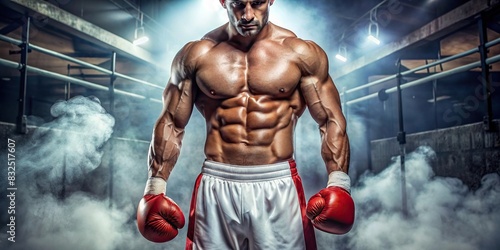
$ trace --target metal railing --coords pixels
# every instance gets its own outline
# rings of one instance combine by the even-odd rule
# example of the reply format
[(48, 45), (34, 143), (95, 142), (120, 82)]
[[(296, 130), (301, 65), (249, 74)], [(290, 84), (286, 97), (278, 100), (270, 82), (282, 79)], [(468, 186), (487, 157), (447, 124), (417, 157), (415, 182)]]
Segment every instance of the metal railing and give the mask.
[[(448, 62), (480, 52), (478, 47), (467, 51), (435, 61), (431, 63), (424, 65), (402, 72), (401, 73), (402, 76), (406, 76), (419, 71), (423, 70)], [(357, 87), (355, 87), (344, 91), (339, 95), (343, 96), (364, 89), (383, 83), (387, 81), (396, 79), (399, 74), (395, 74)], [(377, 96), (377, 93), (369, 95), (371, 97), (362, 97), (355, 100), (347, 101), (346, 100), (346, 104), (351, 104), (371, 98)], [(499, 38), (485, 44), (486, 48), (489, 48), (498, 44), (500, 44), (500, 38)], [(478, 61), (479, 65), (474, 67), (463, 70), (459, 70), (452, 72), (452, 74), (462, 72), (476, 67), (480, 67), (480, 61)], [(440, 78), (451, 75), (449, 74), (441, 74), (447, 72), (447, 71), (444, 72), (436, 73)], [(489, 60), (489, 65), (496, 62), (499, 60)], [(414, 82), (410, 82), (403, 85), (402, 84), (402, 88), (408, 88), (403, 86), (413, 83)], [(426, 82), (438, 78), (430, 78), (433, 76), (429, 76), (429, 78)], [(448, 70), (449, 71), (456, 70), (454, 69)], [(414, 86), (417, 84), (413, 84), (410, 86)], [(495, 56), (489, 59), (496, 58)], [(475, 64), (476, 63), (472, 63), (468, 65)], [(426, 79), (425, 77), (421, 79)]]
[[(103, 73), (109, 76), (113, 75), (113, 72), (111, 70), (100, 67), (72, 57), (65, 55), (61, 53), (44, 48), (33, 44), (29, 44), (29, 48), (42, 53), (53, 56), (57, 58), (72, 62), (98, 71)], [(163, 89), (164, 87), (145, 81), (135, 78), (116, 72), (114, 72), (115, 76), (131, 81), (149, 86), (154, 88)], [(22, 44), (22, 41), (6, 36), (0, 34), (0, 40), (2, 40), (18, 46)]]
[[(31, 72), (54, 79), (74, 83), (86, 87), (93, 89), (108, 91), (108, 87), (98, 84), (76, 78), (49, 71), (28, 65), (27, 68), (28, 71)], [(149, 100), (154, 102), (163, 103), (160, 99), (149, 98), (141, 95), (125, 91), (124, 90), (114, 89), (114, 92), (121, 95), (132, 97), (145, 100)], [(19, 63), (18, 63), (0, 58), (0, 65), (12, 68), (19, 69), (23, 66)]]
[[(432, 81), (438, 79), (442, 78), (458, 73), (467, 71), (481, 66), (481, 62), (477, 61), (469, 64), (457, 67), (453, 69), (433, 74), (429, 76), (406, 83), (401, 85), (401, 89), (404, 89), (415, 86)], [(378, 96), (378, 93), (373, 93), (356, 99), (350, 100), (345, 102), (345, 104), (349, 105), (370, 99), (370, 98), (374, 98)], [(500, 55), (496, 55), (487, 59), (486, 62), (488, 64), (492, 64), (500, 61)], [(393, 87), (385, 90), (386, 93), (392, 93), (397, 91), (397, 87)], [(395, 77), (390, 79), (395, 79), (397, 75)]]
[[(118, 77), (155, 88), (159, 89), (163, 89), (164, 87), (145, 81), (103, 68), (81, 60), (32, 44), (29, 44), (29, 48), (39, 52), (83, 66), (101, 72), (110, 77)], [(28, 71), (51, 78), (76, 84), (93, 89), (104, 90), (109, 90), (109, 86), (107, 87), (102, 85), (76, 78), (68, 76), (31, 66), (26, 65)], [(161, 99), (150, 98), (123, 90), (115, 89), (113, 91), (118, 94), (122, 95), (161, 103)], [(0, 64), (7, 67), (21, 69), (24, 65), (15, 62), (0, 58)], [(23, 44), (23, 42), (19, 40), (6, 36), (0, 34), (0, 40), (19, 46)]]

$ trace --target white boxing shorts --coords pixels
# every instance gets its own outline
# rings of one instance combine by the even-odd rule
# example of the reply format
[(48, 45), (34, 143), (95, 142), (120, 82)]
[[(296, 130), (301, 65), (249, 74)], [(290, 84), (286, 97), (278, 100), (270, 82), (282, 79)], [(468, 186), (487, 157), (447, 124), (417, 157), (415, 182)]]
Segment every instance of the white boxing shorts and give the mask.
[(201, 172), (196, 181), (191, 202), (186, 249), (224, 250), (257, 249), (316, 250), (316, 244), (314, 230), (312, 224), (305, 214), (306, 203), (301, 180), (296, 170), (295, 161), (290, 161), (267, 165), (247, 166), (238, 166), (209, 161), (205, 161)]

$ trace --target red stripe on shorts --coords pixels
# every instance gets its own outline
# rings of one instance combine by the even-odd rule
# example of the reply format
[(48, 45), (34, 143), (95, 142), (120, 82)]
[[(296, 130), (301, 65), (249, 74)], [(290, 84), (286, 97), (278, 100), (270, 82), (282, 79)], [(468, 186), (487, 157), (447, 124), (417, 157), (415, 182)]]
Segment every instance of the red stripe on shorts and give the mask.
[(291, 174), (296, 188), (300, 205), (302, 219), (304, 238), (306, 246), (306, 250), (317, 250), (315, 235), (314, 228), (311, 222), (306, 215), (306, 201), (301, 179), (298, 173), (296, 168), (296, 164), (294, 160), (290, 160), (289, 162)]
[(189, 219), (188, 230), (185, 249), (188, 250), (192, 250), (193, 248), (194, 229), (195, 221), (195, 212), (197, 196), (198, 190), (202, 176), (202, 174), (199, 174), (196, 180), (192, 195), (191, 204), (190, 203)]

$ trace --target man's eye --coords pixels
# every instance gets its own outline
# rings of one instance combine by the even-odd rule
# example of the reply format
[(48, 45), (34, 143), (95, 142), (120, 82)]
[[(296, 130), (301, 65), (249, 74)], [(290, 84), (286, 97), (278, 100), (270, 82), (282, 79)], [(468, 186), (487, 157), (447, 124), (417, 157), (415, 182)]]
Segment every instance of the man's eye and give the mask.
[(234, 8), (241, 8), (245, 6), (245, 4), (241, 2), (233, 2), (231, 3)]
[[(230, 4), (234, 7), (232, 8), (245, 8), (246, 4), (247, 3), (241, 2), (233, 2)], [(259, 6), (265, 3), (267, 1), (251, 1), (250, 4), (254, 7)]]

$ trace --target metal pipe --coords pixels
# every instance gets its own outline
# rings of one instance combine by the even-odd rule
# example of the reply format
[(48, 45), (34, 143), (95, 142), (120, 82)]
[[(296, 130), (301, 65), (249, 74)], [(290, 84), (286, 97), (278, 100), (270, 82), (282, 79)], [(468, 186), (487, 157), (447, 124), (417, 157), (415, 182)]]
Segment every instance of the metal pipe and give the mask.
[[(480, 67), (481, 63), (479, 61), (465, 65), (446, 71), (438, 73), (419, 79), (413, 81), (405, 84), (400, 87), (404, 89), (431, 81), (435, 79), (439, 79), (447, 76), (462, 72), (467, 71), (474, 68)], [(346, 104), (349, 105), (370, 99), (378, 96), (378, 93), (373, 93), (363, 97), (348, 101)], [(496, 55), (487, 59), (486, 62), (488, 64), (492, 64), (500, 61), (500, 55)], [(393, 87), (386, 90), (386, 93), (391, 93), (396, 92), (397, 88)]]
[[(65, 86), (65, 99), (68, 100), (71, 98), (71, 82), (67, 82)], [(67, 66), (67, 76), (71, 77), (70, 73), (71, 69), (71, 65), (69, 63)]]
[[(78, 134), (82, 134), (82, 132), (80, 131), (76, 131), (69, 129), (71, 128), (63, 129), (58, 128), (43, 126), (45, 125), (28, 125), (28, 128), (38, 128), (62, 132), (66, 132)], [(140, 143), (149, 144), (152, 142), (150, 141), (137, 139), (121, 137), (115, 137), (113, 136), (109, 139), (120, 141), (135, 143)], [(0, 125), (3, 126), (15, 126), (15, 124), (8, 122), (0, 121)]]
[(346, 94), (350, 93), (367, 88), (381, 83), (384, 82), (394, 79), (396, 79), (396, 76), (398, 75), (391, 75), (391, 76), (380, 79), (363, 85), (344, 91)]
[(109, 87), (108, 86), (109, 94), (109, 98), (110, 102), (109, 107), (109, 113), (114, 116), (115, 92), (114, 94), (115, 88), (115, 82), (116, 78), (115, 74), (116, 66), (116, 52), (113, 51), (110, 58), (111, 62), (110, 71), (111, 71)]
[[(439, 125), (438, 110), (437, 100), (438, 84), (438, 79), (437, 79), (433, 80), (432, 92), (433, 94), (433, 101), (434, 121), (434, 128), (437, 129), (438, 129)], [(438, 47), (436, 53), (437, 51), (437, 56), (438, 60), (441, 60), (441, 47), (440, 43), (438, 43)], [(440, 64), (440, 68), (441, 72), (443, 71), (443, 67), (442, 64)], [(433, 71), (436, 72), (436, 70)]]
[(109, 78), (109, 76), (108, 75), (100, 74), (71, 74), (67, 76), (74, 77), (79, 77), (88, 79), (89, 78)]
[[(479, 48), (476, 48), (451, 56), (436, 61), (429, 64), (423, 65), (413, 69), (411, 69), (401, 73), (403, 77), (421, 70), (422, 70), (441, 64), (463, 57), (479, 52)], [(350, 93), (370, 87), (390, 80), (396, 79), (397, 74), (395, 74), (366, 84), (356, 87), (350, 89), (345, 91), (346, 94)], [(485, 44), (485, 47), (488, 48), (500, 44), (500, 37), (494, 40)], [(342, 96), (344, 93), (339, 94)]]
[[(404, 84), (402, 87), (403, 89), (406, 88), (418, 85), (435, 79), (439, 79), (447, 76), (466, 71), (475, 68), (480, 67), (481, 65), (480, 60), (476, 62), (472, 63), (458, 67), (455, 68), (444, 72), (437, 73), (433, 75)], [(486, 62), (489, 65), (497, 62), (500, 61), (500, 55), (496, 55), (487, 59)], [(394, 87), (390, 89), (388, 89), (388, 92), (395, 92), (395, 88)]]
[(498, 38), (494, 40), (486, 43), (485, 46), (487, 48), (493, 47), (494, 46), (498, 44), (500, 44), (500, 38)]
[(165, 88), (145, 81), (128, 76), (117, 72), (115, 72), (115, 76), (123, 78), (128, 80), (138, 82), (136, 83), (141, 83), (145, 85), (146, 85), (159, 89), (163, 90)]
[[(30, 43), (29, 48), (64, 60), (65, 60), (96, 70), (108, 75), (111, 75), (112, 73), (110, 70), (102, 68), (98, 66), (88, 63), (66, 55), (35, 45), (31, 44)], [(115, 75), (122, 78), (135, 82), (150, 86), (159, 89), (164, 89), (161, 86), (151, 83), (122, 74), (115, 72)], [(0, 34), (0, 39), (10, 43), (18, 45), (23, 43), (20, 41)]]
[(18, 99), (18, 115), (16, 120), (16, 124), (17, 132), (23, 134), (27, 134), (27, 118), (25, 113), (26, 105), (26, 98), (27, 76), (29, 45), (30, 23), (30, 17), (26, 16), (22, 31), (22, 42), (20, 46), (21, 50), (20, 51), (21, 56), (20, 63), (20, 85)]
[(478, 48), (480, 52), (481, 72), (481, 81), (483, 86), (484, 104), (484, 109), (485, 114), (483, 118), (484, 131), (491, 131), (493, 128), (492, 116), (493, 116), (491, 95), (491, 91), (490, 70), (490, 66), (486, 62), (488, 55), (488, 50), (485, 45), (486, 41), (488, 40), (487, 33), (487, 25), (483, 15), (480, 15), (480, 18), (478, 20), (478, 33), (480, 40), (480, 44)]
[[(90, 88), (95, 89), (108, 91), (107, 87), (86, 81), (71, 77), (70, 77), (56, 73), (41, 69), (31, 66), (27, 66), (28, 71), (44, 76), (55, 79), (63, 81), (67, 81)], [(147, 100), (154, 102), (162, 103), (162, 100), (151, 98), (121, 90), (115, 89), (115, 93), (126, 96)], [(7, 60), (0, 58), (0, 65), (1, 65), (13, 68), (20, 68), (20, 64)]]
[[(64, 150), (63, 168), (62, 173), (62, 182), (61, 199), (63, 199), (64, 201), (66, 194), (66, 180), (67, 160), (67, 155), (69, 154), (67, 146)], [(71, 82), (67, 81), (65, 85), (65, 100), (68, 101), (71, 97)], [(69, 76), (71, 70), (71, 66), (69, 63), (67, 66), (67, 76)]]
[(398, 59), (397, 64), (398, 69), (397, 80), (397, 84), (396, 89), (397, 87), (398, 105), (398, 119), (399, 131), (397, 135), (397, 140), (400, 146), (400, 161), (401, 181), (402, 203), (402, 213), (405, 218), (408, 216), (407, 202), (406, 183), (405, 159), (406, 151), (406, 146), (405, 148), (406, 140), (406, 134), (404, 129), (403, 104), (402, 91), (401, 86), (403, 79), (401, 72), (401, 59)]
[(421, 70), (430, 68), (431, 67), (451, 61), (457, 59), (473, 54), (479, 51), (478, 48), (475, 48), (468, 51), (463, 52), (452, 56), (447, 57), (443, 59), (424, 65), (418, 67), (401, 73), (404, 76), (414, 73)]
[(149, 144), (152, 142), (150, 141), (142, 140), (129, 138), (119, 137), (111, 137), (111, 139), (116, 140), (129, 142), (138, 143), (142, 143)]
[(59, 58), (65, 60), (93, 69), (104, 73), (110, 75), (111, 71), (108, 70), (92, 64), (80, 60), (63, 54), (58, 52), (53, 51), (36, 45), (30, 45), (30, 47), (34, 50)]
[[(468, 51), (463, 52), (431, 63), (417, 67), (418, 68), (411, 69), (401, 73), (402, 76), (405, 76), (421, 70), (427, 69), (434, 66), (454, 60), (463, 57), (470, 55), (479, 51), (477, 47)], [(396, 79), (397, 75), (398, 74), (395, 74), (363, 85), (347, 90), (346, 93), (350, 93), (370, 87), (390, 80)]]
[[(109, 112), (114, 118), (115, 94), (114, 92), (115, 88), (115, 83), (116, 75), (115, 77), (116, 61), (116, 52), (113, 51), (111, 57), (111, 72), (109, 88)], [(113, 182), (114, 172), (114, 151), (113, 142), (110, 142), (110, 148), (109, 146), (111, 156), (109, 162), (109, 207), (111, 208), (113, 204), (113, 186), (114, 180)]]
[(4, 41), (18, 46), (22, 44), (22, 41), (16, 39), (3, 35), (0, 34), (0, 40), (3, 40)]

